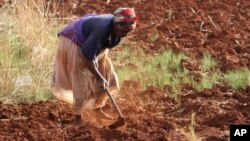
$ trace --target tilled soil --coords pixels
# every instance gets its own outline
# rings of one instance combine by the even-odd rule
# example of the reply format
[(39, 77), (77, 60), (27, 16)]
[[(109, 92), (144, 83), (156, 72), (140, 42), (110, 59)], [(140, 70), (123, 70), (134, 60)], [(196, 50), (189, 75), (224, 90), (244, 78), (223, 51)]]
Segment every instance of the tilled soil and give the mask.
[[(227, 140), (229, 137), (229, 124), (250, 124), (250, 109), (249, 102), (250, 100), (249, 91), (243, 91), (238, 93), (226, 92), (224, 87), (219, 86), (213, 89), (198, 93), (189, 90), (181, 96), (180, 101), (174, 101), (167, 97), (164, 93), (153, 87), (149, 87), (146, 91), (140, 91), (139, 88), (132, 85), (137, 82), (129, 81), (122, 87), (120, 96), (116, 99), (123, 114), (125, 115), (126, 125), (115, 130), (105, 127), (116, 120), (105, 120), (100, 118), (96, 118), (95, 113), (87, 110), (84, 114), (85, 122), (83, 126), (77, 127), (71, 126), (73, 116), (71, 113), (71, 108), (68, 104), (51, 101), (17, 105), (10, 105), (2, 104), (0, 110), (0, 134), (1, 140), (85, 140), (158, 140), (181, 141), (186, 141), (187, 139), (181, 131), (183, 130), (188, 133), (189, 131), (183, 129), (188, 129), (191, 125), (191, 115), (195, 112), (194, 120), (195, 134), (199, 137), (206, 141), (217, 140)], [(103, 110), (111, 114), (116, 117), (114, 109), (109, 102)]]
[[(89, 140), (154, 140), (177, 141), (184, 141), (188, 140), (189, 126), (193, 126), (197, 137), (205, 141), (221, 141), (229, 139), (229, 124), (250, 124), (250, 87), (235, 92), (226, 84), (219, 84), (212, 89), (206, 89), (201, 92), (197, 92), (188, 86), (183, 86), (182, 92), (179, 100), (173, 100), (168, 97), (168, 90), (163, 91), (156, 87), (148, 87), (147, 90), (142, 90), (136, 80), (131, 81), (125, 81), (122, 85), (120, 93), (116, 98), (118, 104), (126, 119), (126, 126), (113, 130), (105, 127), (116, 120), (105, 120), (98, 117), (94, 111), (84, 111), (84, 126), (76, 127), (71, 126), (73, 117), (70, 105), (56, 101), (50, 101), (27, 104), (11, 105), (1, 103), (0, 108), (0, 140)], [(133, 49), (142, 48), (149, 54), (162, 51), (163, 49), (172, 48), (173, 50), (186, 53), (193, 60), (184, 60), (183, 66), (191, 71), (199, 71), (199, 60), (204, 52), (208, 52), (219, 61), (218, 69), (224, 72), (245, 67), (250, 68), (250, 3), (246, 0), (222, 0), (218, 1), (214, 0), (207, 1), (197, 0), (154, 0), (150, 1), (142, 0), (132, 0), (125, 2), (115, 0), (111, 0), (109, 4), (104, 1), (82, 0), (74, 1), (64, 0), (59, 2), (59, 16), (81, 16), (90, 12), (105, 13), (114, 11), (117, 7), (126, 6), (134, 6), (140, 19), (137, 29), (127, 38)], [(115, 117), (118, 117), (114, 110), (109, 101), (103, 110)], [(158, 33), (158, 38), (153, 41), (149, 38)]]

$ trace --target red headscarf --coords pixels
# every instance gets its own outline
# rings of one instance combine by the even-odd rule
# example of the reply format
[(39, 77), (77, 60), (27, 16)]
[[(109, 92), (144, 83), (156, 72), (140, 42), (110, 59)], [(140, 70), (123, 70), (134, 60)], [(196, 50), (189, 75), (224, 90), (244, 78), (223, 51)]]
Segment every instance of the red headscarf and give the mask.
[(137, 17), (134, 11), (134, 8), (119, 8), (115, 10), (114, 13), (114, 22), (138, 22), (138, 15)]

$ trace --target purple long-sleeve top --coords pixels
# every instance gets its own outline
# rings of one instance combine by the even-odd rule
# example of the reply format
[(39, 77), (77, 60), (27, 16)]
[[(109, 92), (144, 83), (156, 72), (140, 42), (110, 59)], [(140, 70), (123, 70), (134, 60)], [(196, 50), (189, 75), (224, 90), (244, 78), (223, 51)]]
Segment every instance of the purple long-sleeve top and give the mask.
[(112, 29), (114, 25), (113, 24), (113, 15), (111, 14), (103, 14), (99, 15), (95, 14), (89, 14), (73, 22), (66, 27), (61, 31), (58, 34), (58, 36), (62, 35), (68, 38), (80, 47), (83, 54), (88, 60), (93, 60), (99, 54), (102, 49), (115, 47), (120, 41), (120, 37), (111, 36)]

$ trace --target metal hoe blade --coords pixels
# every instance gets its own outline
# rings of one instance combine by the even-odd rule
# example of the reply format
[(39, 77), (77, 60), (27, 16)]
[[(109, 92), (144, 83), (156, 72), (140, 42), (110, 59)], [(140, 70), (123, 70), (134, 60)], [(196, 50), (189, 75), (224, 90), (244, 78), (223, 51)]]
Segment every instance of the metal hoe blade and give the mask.
[(110, 129), (114, 129), (125, 125), (125, 118), (123, 117), (119, 117), (117, 121), (108, 126)]
[(125, 119), (123, 115), (117, 105), (114, 99), (108, 89), (106, 88), (105, 90), (107, 93), (112, 103), (119, 115), (118, 119), (117, 120), (117, 121), (107, 127), (111, 128), (109, 129), (114, 129), (125, 125)]

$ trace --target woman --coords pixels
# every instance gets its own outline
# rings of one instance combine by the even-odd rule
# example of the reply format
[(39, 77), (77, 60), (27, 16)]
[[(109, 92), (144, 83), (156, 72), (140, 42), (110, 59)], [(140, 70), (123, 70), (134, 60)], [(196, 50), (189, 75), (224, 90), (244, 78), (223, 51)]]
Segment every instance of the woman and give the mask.
[(59, 43), (56, 56), (55, 67), (54, 93), (57, 98), (73, 104), (73, 113), (75, 116), (74, 125), (82, 125), (82, 113), (84, 108), (88, 108), (100, 110), (104, 116), (109, 117), (108, 115), (104, 113), (101, 109), (105, 104), (108, 97), (104, 92), (104, 89), (108, 86), (114, 89), (119, 89), (118, 80), (111, 61), (108, 55), (108, 51), (119, 43), (121, 38), (125, 37), (131, 31), (135, 29), (138, 19), (133, 8), (119, 8), (115, 10), (114, 14), (89, 14), (73, 22), (63, 29), (59, 34)]

